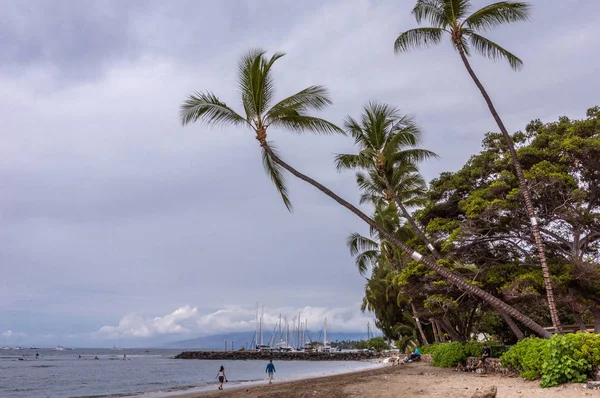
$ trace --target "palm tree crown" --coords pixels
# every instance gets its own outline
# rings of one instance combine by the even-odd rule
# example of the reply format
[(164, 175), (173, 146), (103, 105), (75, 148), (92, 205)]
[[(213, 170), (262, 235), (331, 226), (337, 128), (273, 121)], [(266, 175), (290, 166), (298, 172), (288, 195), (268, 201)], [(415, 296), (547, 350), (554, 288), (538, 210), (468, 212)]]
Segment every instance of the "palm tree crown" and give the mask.
[(271, 142), (267, 141), (267, 129), (271, 127), (288, 129), (298, 133), (312, 132), (326, 134), (339, 133), (344, 134), (343, 130), (328, 121), (306, 114), (311, 110), (320, 110), (331, 104), (327, 90), (322, 86), (311, 86), (272, 105), (275, 92), (271, 71), (273, 64), (286, 54), (276, 52), (271, 58), (267, 58), (263, 49), (252, 49), (241, 57), (238, 67), (238, 84), (245, 116), (238, 113), (211, 92), (197, 92), (189, 96), (181, 106), (181, 121), (183, 125), (199, 121), (212, 125), (223, 125), (246, 126), (253, 130), (261, 146), (263, 163), (266, 171), (278, 190), (287, 208), (291, 211), (291, 204), (283, 175), (283, 169), (271, 156), (276, 153)]
[[(408, 199), (415, 195), (414, 189), (424, 188), (424, 181), (420, 178), (416, 164), (424, 160), (437, 156), (433, 151), (417, 148), (421, 140), (421, 131), (411, 118), (401, 114), (398, 109), (385, 104), (369, 103), (365, 108), (361, 116), (360, 122), (351, 117), (347, 117), (344, 125), (349, 134), (353, 137), (359, 152), (355, 154), (338, 154), (335, 159), (338, 170), (349, 169), (358, 169), (367, 170), (370, 174), (357, 174), (359, 184), (367, 193), (371, 193), (379, 186), (381, 192), (386, 192), (387, 188), (383, 180), (387, 180), (394, 189), (405, 190)], [(369, 198), (364, 196), (362, 202)], [(399, 185), (406, 182), (408, 185)]]
[(528, 20), (530, 7), (526, 2), (502, 1), (485, 6), (469, 15), (471, 4), (470, 0), (418, 0), (412, 12), (419, 24), (424, 20), (428, 20), (432, 27), (423, 27), (409, 30), (403, 33), (396, 39), (394, 47), (396, 52), (404, 52), (415, 48), (431, 46), (440, 42), (444, 33), (448, 33), (455, 48), (469, 56), (472, 49), (486, 57), (493, 60), (506, 59), (512, 68), (516, 70), (522, 66), (522, 61), (516, 56), (497, 44), (479, 34), (481, 32), (486, 32), (500, 25)]

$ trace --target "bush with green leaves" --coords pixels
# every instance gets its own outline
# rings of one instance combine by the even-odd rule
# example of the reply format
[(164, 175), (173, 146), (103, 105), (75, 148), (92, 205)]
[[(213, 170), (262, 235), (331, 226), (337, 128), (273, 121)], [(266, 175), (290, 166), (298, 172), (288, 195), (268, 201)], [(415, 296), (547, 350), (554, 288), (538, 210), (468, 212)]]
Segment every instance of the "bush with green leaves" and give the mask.
[(528, 380), (541, 379), (541, 387), (550, 387), (569, 382), (583, 382), (588, 379), (594, 366), (600, 365), (600, 335), (580, 333), (575, 334), (555, 335), (550, 339), (528, 338), (521, 341), (509, 349), (502, 357), (502, 366), (508, 368), (520, 371), (521, 377)]
[(439, 345), (438, 343), (434, 343), (436, 344), (431, 344), (428, 346), (423, 346), (420, 350), (421, 354), (434, 354), (435, 352), (435, 351)]
[(454, 367), (459, 363), (463, 363), (467, 357), (464, 346), (461, 342), (452, 342), (450, 343), (444, 343), (438, 344), (434, 352), (432, 362), (433, 366), (441, 367), (445, 368)]

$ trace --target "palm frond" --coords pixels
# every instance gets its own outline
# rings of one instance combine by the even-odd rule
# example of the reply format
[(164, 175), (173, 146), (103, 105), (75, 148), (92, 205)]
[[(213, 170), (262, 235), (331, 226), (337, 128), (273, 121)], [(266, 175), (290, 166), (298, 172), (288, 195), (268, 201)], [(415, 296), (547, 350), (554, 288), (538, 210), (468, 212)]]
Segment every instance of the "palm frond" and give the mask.
[(242, 56), (238, 65), (238, 83), (242, 98), (242, 103), (247, 113), (247, 119), (253, 119), (259, 117), (267, 108), (274, 94), (274, 85), (271, 77), (270, 70), (276, 60), (286, 55), (282, 53), (275, 53), (268, 61), (265, 57), (266, 50), (258, 49), (252, 49)]
[[(268, 152), (262, 147), (262, 159), (265, 170), (276, 187), (281, 196), (284, 203), (287, 209), (291, 212), (292, 208), (291, 201), (289, 200), (287, 188), (285, 183), (285, 179), (283, 174), (284, 170), (281, 166), (273, 161), (270, 156)], [(270, 149), (279, 157), (274, 146), (269, 142), (268, 144)]]
[(192, 122), (196, 122), (200, 120), (210, 125), (230, 124), (235, 125), (246, 123), (246, 119), (238, 114), (224, 103), (219, 100), (217, 96), (209, 92), (197, 92), (188, 97), (181, 106), (180, 114), (182, 126)]
[(518, 57), (503, 48), (497, 44), (481, 36), (471, 32), (469, 36), (470, 42), (474, 49), (489, 59), (496, 60), (504, 58), (508, 61), (512, 69), (517, 70), (522, 67), (523, 63)]
[(378, 243), (371, 239), (363, 236), (358, 233), (352, 233), (347, 237), (346, 242), (352, 256), (356, 256), (358, 254), (362, 252), (367, 251), (377, 250), (379, 247)]
[(355, 169), (360, 168), (364, 169), (372, 166), (372, 162), (370, 156), (365, 156), (361, 153), (362, 154), (337, 154), (334, 159), (335, 165), (337, 170), (340, 171), (348, 169)]
[(280, 117), (295, 113), (300, 114), (308, 110), (320, 110), (332, 104), (328, 92), (324, 86), (311, 86), (295, 94), (280, 101), (271, 108), (267, 113), (267, 123)]
[(332, 134), (341, 134), (345, 135), (345, 132), (334, 124), (326, 120), (320, 118), (298, 114), (292, 114), (280, 116), (276, 119), (271, 121), (271, 126), (277, 127), (286, 128), (298, 133), (311, 132), (311, 133)]
[(529, 4), (523, 2), (501, 1), (486, 6), (475, 12), (463, 21), (462, 25), (474, 30), (488, 31), (502, 24), (519, 22), (529, 20), (531, 8)]
[(394, 153), (389, 159), (391, 164), (402, 163), (407, 163), (416, 164), (421, 162), (427, 160), (434, 158), (439, 158), (439, 155), (432, 151), (424, 149), (419, 149), (416, 148), (412, 149), (408, 149)]
[(252, 48), (241, 57), (238, 63), (238, 85), (242, 100), (242, 104), (246, 113), (247, 119), (252, 120), (256, 118), (256, 116), (260, 114), (255, 99), (256, 93), (258, 89), (258, 82), (256, 77), (259, 73), (261, 61), (266, 51), (259, 48)]
[(444, 30), (436, 27), (424, 27), (409, 30), (399, 35), (394, 44), (394, 51), (397, 53), (404, 52), (422, 47), (427, 47), (440, 43)]
[(416, 21), (420, 24), (424, 20), (428, 20), (433, 26), (442, 28), (446, 26), (448, 22), (445, 17), (444, 8), (444, 4), (443, 0), (418, 0), (411, 13), (415, 16)]

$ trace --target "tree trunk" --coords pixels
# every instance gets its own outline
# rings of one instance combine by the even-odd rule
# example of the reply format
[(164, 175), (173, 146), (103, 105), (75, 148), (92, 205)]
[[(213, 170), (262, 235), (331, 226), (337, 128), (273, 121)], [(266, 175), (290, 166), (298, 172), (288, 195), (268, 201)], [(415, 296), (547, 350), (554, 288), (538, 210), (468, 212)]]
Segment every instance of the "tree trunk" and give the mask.
[(519, 341), (523, 340), (525, 337), (523, 333), (513, 320), (506, 314), (502, 312), (500, 312), (500, 314), (511, 329)]
[(580, 314), (573, 312), (574, 317), (578, 326), (579, 326), (580, 331), (585, 333), (587, 330), (581, 318)]
[(411, 306), (416, 323), (421, 336), (423, 340), (423, 343), (427, 346), (429, 346), (429, 344), (426, 336), (424, 332), (420, 321), (418, 317), (413, 303), (411, 301)]
[(397, 193), (391, 186), (387, 178), (385, 177), (381, 177), (384, 182), (387, 189), (391, 194), (396, 204), (400, 209), (403, 216), (409, 223), (419, 238), (424, 242), (431, 253), (435, 260), (440, 260), (440, 255), (421, 229), (420, 228), (400, 200)]
[(434, 318), (431, 318), (431, 323), (434, 336), (435, 343), (438, 344), (441, 342), (438, 336), (439, 335), (438, 332), (436, 322)]
[(449, 334), (453, 341), (463, 342), (465, 341), (464, 337), (460, 335), (444, 317), (440, 318), (438, 318), (438, 325), (439, 325)]
[(545, 252), (539, 227), (537, 221), (529, 188), (520, 163), (517, 157), (516, 151), (512, 139), (499, 116), (490, 98), (482, 84), (477, 77), (471, 67), (460, 41), (457, 41), (456, 44), (463, 62), (469, 74), (477, 86), (485, 100), (492, 115), (505, 139), (508, 148), (523, 197), (528, 215), (530, 219), (532, 232), (534, 238), (538, 256), (542, 270), (543, 276), (551, 318), (556, 332), (562, 334), (562, 328), (556, 307), (549, 269), (547, 263)]
[(593, 310), (592, 308), (594, 319), (594, 333), (599, 334), (600, 334), (600, 310), (598, 307), (594, 306)]
[(346, 201), (324, 186), (313, 179), (301, 173), (280, 159), (265, 142), (261, 144), (272, 160), (296, 177), (310, 184), (352, 212), (374, 229), (384, 238), (391, 242), (395, 246), (411, 256), (415, 261), (423, 263), (426, 267), (435, 272), (447, 280), (455, 284), (466, 292), (481, 299), (497, 310), (506, 312), (510, 316), (519, 321), (536, 333), (543, 337), (549, 338), (551, 334), (538, 324), (528, 317), (521, 313), (513, 307), (505, 303), (501, 300), (467, 281), (461, 276), (436, 264), (435, 262), (414, 251), (394, 235), (388, 232), (373, 220), (353, 205)]
[(442, 343), (446, 342), (446, 339), (441, 327), (440, 324), (436, 318), (435, 323), (436, 329), (439, 337), (440, 343)]

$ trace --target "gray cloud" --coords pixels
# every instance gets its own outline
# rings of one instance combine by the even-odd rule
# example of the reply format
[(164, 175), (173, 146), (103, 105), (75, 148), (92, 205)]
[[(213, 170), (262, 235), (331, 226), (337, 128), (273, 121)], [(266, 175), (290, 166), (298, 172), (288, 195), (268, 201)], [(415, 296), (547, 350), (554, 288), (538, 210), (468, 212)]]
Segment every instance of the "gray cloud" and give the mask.
[[(117, 325), (124, 315), (134, 313), (143, 319), (173, 312), (173, 308), (196, 307), (201, 317), (225, 306), (242, 306), (257, 300), (281, 307), (355, 308), (362, 296), (364, 280), (359, 276), (344, 245), (345, 236), (352, 231), (367, 232), (364, 226), (345, 210), (303, 183), (289, 179), (295, 212), (288, 214), (261, 168), (259, 149), (250, 132), (237, 129), (211, 129), (198, 125), (181, 128), (178, 121), (178, 105), (192, 90), (212, 89), (228, 103), (237, 104), (235, 80), (237, 57), (251, 45), (288, 53), (274, 68), (278, 96), (288, 95), (312, 84), (326, 84), (336, 104), (321, 115), (339, 124), (347, 114), (357, 115), (368, 100), (386, 101), (415, 116), (425, 131), (425, 146), (439, 153), (443, 159), (421, 165), (427, 179), (460, 166), (479, 146), (484, 133), (496, 129), (483, 101), (450, 45), (394, 56), (392, 44), (398, 33), (416, 25), (409, 13), (413, 1), (372, 0), (311, 2), (242, 0), (234, 2), (159, 1), (93, 2), (2, 2), (1, 27), (4, 52), (0, 56), (0, 112), (4, 126), (0, 134), (0, 179), (5, 183), (0, 195), (0, 265), (0, 330), (52, 338), (96, 332), (103, 326)], [(526, 68), (515, 74), (506, 64), (475, 58), (472, 64), (492, 96), (509, 129), (518, 130), (535, 117), (550, 121), (561, 115), (582, 117), (587, 107), (597, 104), (599, 58), (593, 50), (600, 45), (600, 29), (589, 16), (600, 11), (595, 1), (534, 1), (534, 21), (493, 32), (489, 36), (523, 58)], [(352, 141), (344, 137), (313, 137), (270, 131), (287, 160), (356, 203), (358, 196), (351, 173), (336, 174), (331, 155), (352, 150)]]

